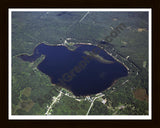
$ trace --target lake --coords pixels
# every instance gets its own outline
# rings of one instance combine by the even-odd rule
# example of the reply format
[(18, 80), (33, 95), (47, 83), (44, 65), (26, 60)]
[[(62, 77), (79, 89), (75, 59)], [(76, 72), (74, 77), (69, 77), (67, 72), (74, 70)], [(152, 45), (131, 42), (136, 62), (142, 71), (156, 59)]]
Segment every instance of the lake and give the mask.
[(109, 55), (103, 50), (95, 46), (91, 45), (77, 45), (78, 47), (73, 51), (69, 50), (67, 47), (63, 46), (53, 46), (42, 43), (43, 44), (39, 44), (34, 50), (34, 53), (30, 56), (29, 56), (25, 54), (18, 56), (25, 61), (33, 62), (34, 61), (42, 55), (45, 55), (45, 58), (37, 67), (39, 70), (47, 75), (51, 78), (51, 82), (57, 86), (60, 86), (67, 89), (77, 96), (84, 96), (94, 94), (101, 92), (105, 90), (112, 85), (114, 81), (120, 78), (128, 75), (127, 69), (120, 63), (115, 60), (114, 58)]

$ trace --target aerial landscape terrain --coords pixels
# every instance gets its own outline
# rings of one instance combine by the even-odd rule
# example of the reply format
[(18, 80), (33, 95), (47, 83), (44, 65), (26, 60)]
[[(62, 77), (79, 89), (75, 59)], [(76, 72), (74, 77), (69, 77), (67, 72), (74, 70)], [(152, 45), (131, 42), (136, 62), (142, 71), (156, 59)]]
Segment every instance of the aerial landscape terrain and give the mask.
[(148, 12), (109, 12), (83, 11), (79, 12), (69, 11), (59, 11), (23, 12), (13, 11), (11, 19), (12, 19), (11, 25), (12, 31), (11, 39), (12, 53), (11, 57), (12, 61), (12, 81), (11, 90), (12, 94), (11, 113), (13, 115), (149, 115), (149, 85), (148, 81), (149, 77), (149, 57), (148, 51), (149, 47), (148, 33), (149, 29), (148, 27), (149, 23)]

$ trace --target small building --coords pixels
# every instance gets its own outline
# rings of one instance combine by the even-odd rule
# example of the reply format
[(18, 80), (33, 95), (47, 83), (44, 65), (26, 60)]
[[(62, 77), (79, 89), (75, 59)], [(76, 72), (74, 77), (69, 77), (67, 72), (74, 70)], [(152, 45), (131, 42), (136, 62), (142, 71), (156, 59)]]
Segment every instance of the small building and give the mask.
[(107, 101), (106, 98), (101, 101), (103, 102), (101, 103), (106, 104)]
[(138, 28), (137, 30), (138, 32), (142, 32), (146, 31), (146, 28)]
[(125, 58), (128, 59), (130, 57), (128, 56)]

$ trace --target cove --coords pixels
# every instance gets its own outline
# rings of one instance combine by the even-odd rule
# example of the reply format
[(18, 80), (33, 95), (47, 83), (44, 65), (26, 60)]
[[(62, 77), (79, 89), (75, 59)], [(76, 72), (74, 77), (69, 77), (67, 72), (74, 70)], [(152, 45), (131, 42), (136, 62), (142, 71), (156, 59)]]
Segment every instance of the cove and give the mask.
[[(22, 60), (32, 62), (34, 61), (42, 55), (46, 55), (44, 59), (37, 67), (40, 71), (44, 73), (50, 77), (52, 83), (67, 89), (72, 92), (75, 96), (84, 96), (98, 93), (103, 91), (112, 85), (114, 81), (120, 78), (128, 75), (127, 69), (120, 63), (115, 60), (114, 58), (109, 55), (103, 50), (95, 46), (91, 45), (77, 45), (77, 48), (73, 51), (69, 50), (67, 47), (63, 46), (55, 46), (47, 45), (43, 43), (42, 43), (35, 47), (33, 54), (31, 56), (24, 54), (23, 54), (19, 56)], [(93, 54), (93, 49), (94, 49), (98, 50), (98, 54)], [(83, 60), (83, 64), (81, 63)]]

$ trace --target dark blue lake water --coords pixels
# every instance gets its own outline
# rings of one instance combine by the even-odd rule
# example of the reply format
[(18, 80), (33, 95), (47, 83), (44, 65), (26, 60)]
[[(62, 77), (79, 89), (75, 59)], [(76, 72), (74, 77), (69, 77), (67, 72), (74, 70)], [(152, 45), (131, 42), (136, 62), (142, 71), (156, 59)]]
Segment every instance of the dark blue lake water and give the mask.
[[(89, 45), (79, 45), (79, 46), (75, 51), (71, 51), (69, 50), (64, 46), (51, 46), (43, 44), (39, 44), (35, 49), (33, 55), (30, 56), (26, 55), (20, 55), (19, 57), (25, 61), (29, 61), (32, 62), (39, 58), (42, 54), (45, 55), (45, 59), (39, 64), (37, 68), (42, 72), (49, 76), (51, 78), (51, 82), (69, 90), (75, 94), (73, 95), (80, 96), (89, 95), (98, 93), (105, 90), (106, 89), (111, 86), (114, 81), (121, 77), (127, 76), (127, 69), (120, 63), (115, 60), (103, 50), (95, 46)], [(104, 63), (94, 58), (95, 57), (88, 56), (83, 52), (86, 51), (93, 51), (93, 49), (101, 56), (105, 59), (112, 61), (114, 62), (110, 64), (108, 64)]]

